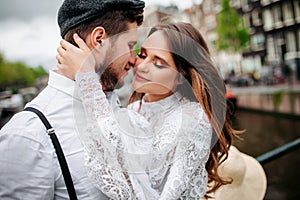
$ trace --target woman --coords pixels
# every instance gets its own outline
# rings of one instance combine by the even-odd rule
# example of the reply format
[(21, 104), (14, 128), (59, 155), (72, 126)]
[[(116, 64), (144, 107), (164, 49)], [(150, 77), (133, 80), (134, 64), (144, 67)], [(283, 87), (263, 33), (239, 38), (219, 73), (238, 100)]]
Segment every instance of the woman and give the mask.
[[(152, 28), (138, 55), (134, 69), (133, 87), (135, 91), (131, 97), (129, 106), (114, 113), (106, 99), (94, 69), (95, 62), (88, 55), (90, 51), (81, 39), (76, 36), (74, 38), (82, 51), (69, 51), (71, 45), (63, 41), (60, 62), (67, 66), (59, 68), (67, 74), (76, 74), (76, 81), (89, 122), (97, 121), (97, 125), (91, 123), (87, 126), (86, 131), (80, 133), (87, 155), (87, 165), (90, 176), (101, 190), (111, 198), (118, 199), (196, 199), (213, 192), (222, 185), (231, 182), (220, 177), (217, 173), (217, 169), (222, 159), (226, 158), (232, 141), (232, 136), (238, 133), (230, 127), (226, 113), (225, 86), (212, 63), (207, 46), (201, 35), (192, 25), (185, 23), (158, 25)], [(210, 190), (206, 191), (208, 182), (213, 184)], [(79, 65), (85, 61), (85, 66)]]

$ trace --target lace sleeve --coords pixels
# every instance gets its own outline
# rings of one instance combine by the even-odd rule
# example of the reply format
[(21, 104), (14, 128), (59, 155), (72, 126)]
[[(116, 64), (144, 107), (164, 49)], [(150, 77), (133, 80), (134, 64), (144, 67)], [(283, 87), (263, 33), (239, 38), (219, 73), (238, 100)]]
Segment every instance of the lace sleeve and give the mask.
[(79, 134), (84, 146), (86, 164), (89, 177), (94, 183), (104, 194), (113, 199), (134, 199), (132, 190), (128, 176), (122, 169), (122, 161), (120, 157), (120, 150), (121, 152), (123, 147), (121, 142), (120, 135), (116, 122), (113, 118), (113, 112), (102, 89), (98, 76), (94, 73), (83, 73), (76, 76), (76, 85), (84, 107), (87, 123), (83, 132), (79, 131)]
[[(205, 165), (210, 151), (211, 129), (210, 125), (205, 118), (205, 114), (198, 104), (190, 104), (168, 112), (160, 119), (166, 119), (157, 121), (158, 125), (150, 123), (142, 116), (138, 113), (125, 109), (121, 109), (119, 113), (115, 115), (102, 90), (97, 74), (93, 73), (83, 73), (76, 76), (76, 83), (79, 94), (82, 100), (87, 120), (87, 125), (85, 131), (79, 132), (81, 139), (83, 142), (86, 155), (86, 164), (88, 171), (89, 177), (94, 181), (96, 186), (108, 196), (114, 199), (161, 199), (165, 200), (174, 199), (178, 199), (185, 196), (189, 199), (202, 196), (206, 193), (207, 179), (207, 173), (205, 169)], [(133, 169), (139, 169), (139, 173), (130, 173), (129, 168), (134, 170), (130, 172), (137, 172)], [(153, 140), (147, 139), (150, 135), (154, 135)]]
[(170, 167), (166, 182), (160, 197), (161, 200), (194, 199), (199, 199), (205, 195), (208, 181), (207, 173), (205, 166), (210, 152), (211, 132), (211, 127), (203, 110), (192, 106), (193, 109), (188, 109), (188, 112), (184, 111), (183, 116), (182, 129), (183, 129), (177, 137), (177, 142), (173, 160)]

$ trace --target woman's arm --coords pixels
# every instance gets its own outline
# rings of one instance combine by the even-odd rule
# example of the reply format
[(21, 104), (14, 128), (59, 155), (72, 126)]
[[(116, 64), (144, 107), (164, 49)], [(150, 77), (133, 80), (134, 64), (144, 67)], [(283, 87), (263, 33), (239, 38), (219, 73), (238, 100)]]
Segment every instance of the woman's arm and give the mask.
[(79, 134), (85, 146), (86, 156), (89, 175), (94, 181), (98, 188), (110, 197), (114, 199), (158, 199), (158, 192), (151, 187), (150, 181), (148, 176), (145, 172), (147, 166), (144, 161), (140, 156), (151, 152), (152, 142), (145, 137), (140, 137), (144, 134), (149, 135), (148, 132), (149, 131), (148, 122), (139, 114), (127, 109), (121, 109), (116, 112), (113, 111), (99, 83), (97, 74), (92, 72), (88, 73), (79, 73), (76, 77), (76, 84), (86, 113), (87, 121), (91, 124), (86, 131)]
[[(91, 65), (95, 63), (90, 56), (90, 51), (79, 37), (74, 37), (75, 42), (79, 45), (80, 49), (73, 46), (65, 41), (62, 41), (62, 48), (59, 49), (60, 57), (60, 63), (58, 66), (60, 71), (72, 78), (76, 73), (76, 89), (83, 105), (87, 124), (83, 131), (78, 131), (84, 146), (86, 163), (88, 170), (89, 176), (94, 182), (97, 187), (109, 197), (115, 199), (133, 199), (137, 196), (143, 199), (144, 193), (143, 188), (150, 188), (149, 191), (155, 196), (157, 196), (156, 191), (151, 189), (150, 182), (146, 176), (143, 176), (143, 182), (139, 182), (141, 175), (129, 174), (128, 171), (132, 171), (130, 168), (139, 164), (135, 159), (135, 153), (145, 153), (151, 146), (150, 142), (147, 148), (140, 149), (136, 146), (142, 147), (140, 143), (148, 143), (134, 137), (143, 134), (147, 134), (148, 127), (148, 122), (140, 115), (130, 110), (124, 108), (119, 110), (115, 114), (103, 91), (98, 76)], [(85, 66), (80, 66), (80, 63), (85, 63)], [(127, 155), (134, 155), (129, 157)]]
[(164, 200), (176, 200), (181, 197), (185, 197), (188, 199), (199, 199), (205, 195), (206, 191), (208, 178), (205, 166), (209, 156), (211, 139), (211, 127), (209, 123), (203, 110), (198, 108), (194, 105), (186, 110), (184, 107), (182, 118), (183, 119), (181, 127), (184, 127), (176, 139), (176, 148), (167, 179), (159, 199)]
[(76, 76), (76, 87), (81, 98), (85, 113), (87, 124), (85, 131), (79, 131), (79, 134), (84, 146), (86, 163), (88, 170), (89, 177), (100, 190), (109, 197), (115, 199), (133, 199), (133, 191), (128, 178), (128, 174), (123, 170), (119, 159), (120, 153), (123, 149), (119, 130), (116, 126), (116, 121), (112, 118), (113, 112), (104, 93), (103, 92), (97, 76), (93, 71), (88, 73), (81, 73)]
[(89, 176), (100, 190), (109, 197), (113, 199), (134, 199), (133, 191), (128, 178), (128, 175), (122, 168), (119, 157), (123, 148), (120, 136), (120, 130), (116, 127), (116, 122), (113, 117), (113, 112), (102, 89), (99, 78), (94, 69), (95, 65), (95, 60), (90, 50), (83, 41), (76, 35), (74, 35), (74, 39), (80, 48), (78, 48), (63, 40), (60, 48), (58, 48), (59, 55), (57, 56), (59, 63), (58, 65), (60, 73), (74, 80), (76, 74), (78, 74), (76, 78), (76, 90), (81, 98), (85, 113), (85, 119), (87, 123), (80, 127), (79, 135), (84, 147), (86, 164)]

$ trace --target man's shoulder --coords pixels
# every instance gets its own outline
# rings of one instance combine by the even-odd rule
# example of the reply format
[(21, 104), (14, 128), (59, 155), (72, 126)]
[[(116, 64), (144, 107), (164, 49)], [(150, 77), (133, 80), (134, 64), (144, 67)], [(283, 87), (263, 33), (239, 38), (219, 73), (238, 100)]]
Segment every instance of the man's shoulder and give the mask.
[(26, 111), (22, 111), (17, 113), (2, 127), (1, 132), (9, 129), (10, 130), (14, 130), (22, 129), (23, 131), (34, 130), (39, 130), (44, 129), (44, 127), (39, 120), (39, 118), (34, 113)]
[[(44, 127), (40, 124), (42, 123), (38, 123), (40, 119), (38, 117), (35, 113), (23, 110), (13, 115), (13, 117), (7, 122), (3, 128), (25, 128), (25, 130), (32, 128), (40, 129)], [(36, 97), (26, 104), (25, 108), (28, 107), (33, 107), (39, 110), (44, 113), (49, 104), (56, 103), (54, 102), (56, 93), (51, 87), (48, 86), (42, 90)]]
[(35, 141), (39, 143), (48, 143), (48, 137), (45, 126), (43, 124), (37, 115), (34, 113), (26, 111), (22, 111), (17, 113), (1, 128), (0, 133), (0, 137), (3, 136), (11, 136), (13, 137), (18, 136), (24, 139), (24, 140), (28, 140)]

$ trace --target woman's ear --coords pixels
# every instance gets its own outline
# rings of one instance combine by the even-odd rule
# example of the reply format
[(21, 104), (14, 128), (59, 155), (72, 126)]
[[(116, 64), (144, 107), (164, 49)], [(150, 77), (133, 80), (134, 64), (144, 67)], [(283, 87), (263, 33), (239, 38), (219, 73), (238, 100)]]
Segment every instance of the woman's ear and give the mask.
[(91, 31), (90, 39), (90, 43), (93, 48), (95, 48), (97, 46), (102, 45), (103, 40), (107, 38), (107, 36), (106, 32), (104, 28), (100, 26), (99, 26), (95, 28), (94, 28), (92, 32)]

